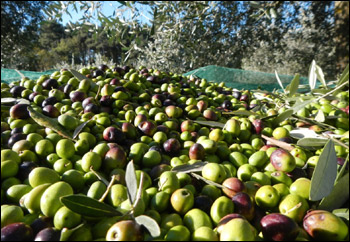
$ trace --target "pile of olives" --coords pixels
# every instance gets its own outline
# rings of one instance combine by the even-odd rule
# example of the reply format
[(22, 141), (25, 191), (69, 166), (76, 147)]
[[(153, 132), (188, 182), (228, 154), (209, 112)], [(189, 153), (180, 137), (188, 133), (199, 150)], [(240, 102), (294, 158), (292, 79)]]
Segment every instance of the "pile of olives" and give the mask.
[[(348, 222), (329, 211), (317, 209), (317, 201), (310, 201), (309, 196), (312, 176), (322, 150), (310, 150), (296, 145), (296, 140), (289, 133), (297, 127), (307, 127), (316, 132), (323, 132), (325, 127), (290, 118), (278, 123), (274, 122), (274, 117), (287, 110), (275, 95), (265, 94), (259, 99), (252, 91), (229, 88), (223, 84), (143, 67), (137, 69), (129, 66), (111, 68), (105, 65), (82, 69), (79, 76), (72, 70), (63, 69), (55, 72), (50, 76), (44, 75), (36, 80), (25, 78), (11, 84), (1, 83), (2, 108), (1, 121), (1, 240), (42, 240), (51, 241), (60, 239), (63, 230), (75, 229), (67, 239), (71, 241), (109, 240), (225, 241), (254, 240), (348, 240)], [(132, 159), (138, 181), (143, 177), (141, 200), (134, 209), (133, 216), (144, 215), (151, 217), (158, 224), (161, 234), (157, 237), (152, 237), (149, 231), (135, 221), (132, 216), (90, 217), (71, 210), (62, 204), (61, 198), (73, 194), (81, 194), (97, 200), (106, 195), (104, 202), (124, 214), (131, 209), (125, 177), (125, 170)], [(338, 93), (335, 101), (323, 98), (306, 106), (297, 112), (299, 117), (311, 118), (321, 109), (326, 116), (334, 116), (324, 122), (336, 128), (327, 132), (343, 136), (342, 141), (348, 144), (349, 116), (349, 91)], [(72, 136), (66, 137), (49, 126), (41, 125), (32, 117), (28, 107), (55, 121), (60, 128)], [(343, 166), (350, 150), (336, 143), (335, 147), (339, 169)], [(187, 172), (175, 172), (174, 167), (203, 164), (201, 171)], [(263, 135), (292, 145), (293, 149), (287, 150), (267, 141)], [(14, 98), (22, 100), (9, 106), (3, 105), (3, 98)], [(113, 175), (114, 182), (109, 188), (105, 181), (110, 181)]]

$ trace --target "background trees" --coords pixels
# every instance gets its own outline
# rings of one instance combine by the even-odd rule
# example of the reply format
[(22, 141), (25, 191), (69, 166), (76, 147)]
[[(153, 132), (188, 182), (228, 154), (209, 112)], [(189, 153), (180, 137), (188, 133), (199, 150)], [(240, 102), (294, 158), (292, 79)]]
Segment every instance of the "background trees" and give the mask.
[[(15, 61), (3, 58), (3, 45), (12, 45), (5, 41), (2, 33), (2, 66), (9, 66), (15, 63), (18, 67), (42, 70), (52, 68), (55, 64), (64, 62), (87, 65), (94, 63), (96, 53), (119, 65), (129, 64), (137, 66), (141, 65), (182, 73), (207, 65), (216, 65), (257, 71), (272, 72), (276, 69), (281, 74), (296, 74), (307, 75), (308, 67), (313, 59), (322, 67), (327, 77), (332, 77), (343, 69), (349, 58), (348, 35), (349, 9), (348, 2), (310, 1), (261, 1), (257, 2), (223, 1), (139, 1), (128, 2), (119, 1), (120, 7), (116, 8), (112, 16), (105, 16), (101, 11), (101, 2), (63, 1), (43, 4), (46, 21), (30, 32), (35, 35), (30, 40), (19, 43), (20, 48), (35, 51), (35, 53), (28, 52), (29, 59), (16, 52), (22, 63), (33, 61), (24, 65)], [(76, 23), (70, 23), (64, 26), (58, 21), (67, 10), (69, 5), (86, 12), (84, 17)], [(2, 10), (9, 9), (12, 3), (3, 0)], [(31, 2), (28, 8), (38, 9), (35, 3)], [(13, 18), (5, 20), (19, 25)], [(14, 53), (14, 49), (8, 48), (6, 53)], [(125, 15), (126, 10), (131, 13), (129, 18)], [(37, 23), (43, 18), (39, 13)], [(145, 20), (145, 15), (150, 16), (150, 20)], [(7, 10), (5, 17), (12, 14)], [(100, 24), (92, 23), (97, 19)], [(27, 15), (33, 14), (29, 10)]]

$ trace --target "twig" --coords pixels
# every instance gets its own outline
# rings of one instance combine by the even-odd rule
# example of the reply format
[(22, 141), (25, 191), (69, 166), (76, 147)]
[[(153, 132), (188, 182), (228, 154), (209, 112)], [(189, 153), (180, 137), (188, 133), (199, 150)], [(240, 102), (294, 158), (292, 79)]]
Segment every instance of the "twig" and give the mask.
[(99, 198), (100, 203), (101, 201), (102, 203), (108, 194), (112, 186), (113, 185), (116, 178), (116, 175), (113, 175), (109, 184), (108, 185), (107, 189), (100, 199)]
[(274, 139), (269, 137), (262, 134), (261, 137), (270, 142), (288, 151), (290, 151), (294, 149), (295, 148), (291, 145), (285, 142)]

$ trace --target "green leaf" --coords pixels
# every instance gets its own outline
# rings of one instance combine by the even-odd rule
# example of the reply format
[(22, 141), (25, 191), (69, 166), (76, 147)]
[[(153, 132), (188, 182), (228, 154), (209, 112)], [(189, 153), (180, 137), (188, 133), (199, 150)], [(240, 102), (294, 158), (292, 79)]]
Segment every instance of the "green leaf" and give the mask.
[(291, 82), (289, 90), (289, 95), (287, 96), (292, 97), (297, 91), (299, 86), (300, 80), (300, 75), (298, 74), (297, 73)]
[(349, 221), (349, 208), (339, 208), (341, 209), (336, 209), (332, 211), (332, 213), (339, 217), (343, 218), (348, 221)]
[(84, 128), (91, 120), (89, 120), (79, 125), (74, 131), (73, 135), (73, 139), (76, 139), (80, 133)]
[(311, 147), (319, 147), (324, 146), (327, 142), (328, 141), (327, 139), (313, 138), (303, 138), (299, 140), (298, 140), (297, 144), (298, 146)]
[(134, 204), (137, 194), (137, 180), (135, 170), (132, 159), (128, 164), (126, 168), (125, 178), (127, 190), (128, 197), (131, 204)]
[(65, 196), (60, 199), (63, 205), (64, 205), (71, 210), (76, 213), (80, 214), (84, 216), (95, 217), (107, 217), (120, 216), (124, 215), (122, 214), (114, 208), (113, 207), (109, 205), (92, 198), (86, 196), (81, 194), (74, 194), (76, 195), (71, 195)]
[(339, 179), (339, 180), (335, 185), (333, 189), (329, 195), (324, 198), (323, 198), (318, 207), (318, 209), (330, 211), (339, 208), (348, 200), (349, 196), (349, 173), (346, 173), (343, 177)]
[(85, 223), (83, 223), (71, 229), (65, 228), (64, 227), (61, 231), (60, 241), (68, 241), (70, 236), (76, 231), (85, 225)]
[(349, 80), (349, 64), (348, 64), (343, 72), (336, 85), (337, 86), (339, 86)]
[(159, 226), (157, 222), (152, 218), (148, 216), (144, 215), (140, 215), (140, 216), (135, 217), (135, 221), (140, 225), (144, 226), (149, 232), (152, 237), (155, 238), (159, 236), (160, 236), (161, 231)]
[(309, 85), (311, 90), (313, 90), (315, 88), (316, 84), (317, 77), (316, 72), (316, 64), (315, 60), (313, 60), (310, 66), (308, 80), (309, 78)]
[(61, 136), (68, 139), (73, 140), (71, 134), (64, 130), (64, 128), (60, 126), (60, 124), (54, 119), (48, 117), (36, 111), (30, 106), (28, 106), (27, 109), (29, 112), (30, 117), (37, 123), (40, 125), (51, 129)]
[(293, 110), (291, 109), (289, 109), (281, 113), (274, 119), (273, 123), (276, 125), (277, 125), (281, 122), (287, 119), (293, 114)]
[(79, 72), (72, 69), (69, 69), (70, 72), (80, 81), (85, 80), (83, 79), (87, 79), (91, 81), (92, 80), (88, 78)]
[(174, 172), (180, 172), (185, 173), (198, 172), (202, 171), (203, 167), (209, 162), (196, 162), (196, 163), (189, 165), (191, 164), (186, 164), (177, 166), (172, 169), (171, 171)]
[(319, 158), (319, 160), (315, 168), (311, 181), (311, 185), (309, 197), (311, 201), (318, 201), (330, 194), (333, 188), (334, 184), (337, 174), (337, 156), (335, 150), (334, 142), (332, 140), (328, 140), (328, 141), (324, 148)]
[(204, 121), (192, 120), (193, 122), (203, 125), (212, 127), (217, 128), (224, 128), (225, 124), (219, 122), (211, 121)]
[(301, 102), (297, 101), (292, 108), (293, 109), (293, 113), (296, 113), (303, 108), (312, 103), (316, 100), (316, 97), (314, 97), (314, 98), (307, 101), (305, 101)]
[(210, 185), (213, 185), (221, 189), (223, 188), (223, 185), (216, 183), (212, 181), (208, 180), (201, 176), (195, 173), (190, 173), (191, 175), (199, 180), (201, 180)]
[(259, 115), (253, 112), (246, 110), (236, 110), (238, 111), (226, 112), (222, 112), (222, 114), (225, 114), (239, 116), (248, 116), (252, 115), (259, 116)]

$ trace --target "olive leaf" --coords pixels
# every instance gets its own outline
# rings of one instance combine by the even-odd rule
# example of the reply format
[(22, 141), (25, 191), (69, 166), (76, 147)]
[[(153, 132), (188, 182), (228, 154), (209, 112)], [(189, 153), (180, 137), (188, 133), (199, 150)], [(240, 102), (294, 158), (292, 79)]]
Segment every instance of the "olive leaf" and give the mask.
[(75, 227), (71, 229), (65, 228), (64, 227), (61, 231), (60, 241), (68, 241), (70, 236), (76, 231), (81, 228), (85, 225), (85, 221), (84, 223), (82, 223)]
[(133, 163), (133, 160), (131, 160), (128, 164), (126, 168), (125, 178), (127, 190), (128, 197), (131, 204), (134, 204), (137, 194), (137, 180), (135, 170)]
[(149, 232), (152, 237), (155, 238), (159, 236), (160, 236), (161, 230), (160, 232), (160, 228), (157, 222), (152, 218), (148, 216), (144, 215), (140, 215), (140, 216), (135, 217), (135, 221), (140, 225), (144, 226)]
[(290, 135), (291, 137), (296, 139), (309, 138), (322, 138), (322, 136), (318, 135), (315, 131), (311, 130), (308, 128), (296, 128), (290, 131)]
[(204, 178), (204, 177), (201, 176), (195, 173), (191, 172), (190, 174), (194, 177), (198, 179), (199, 180), (201, 180), (205, 182), (210, 185), (212, 185), (222, 189), (224, 186), (222, 186), (222, 185), (209, 180)]
[(316, 72), (316, 64), (315, 60), (313, 60), (310, 66), (308, 80), (309, 78), (309, 85), (311, 90), (315, 88), (316, 84), (317, 77)]
[(91, 81), (92, 80), (88, 78), (79, 72), (72, 69), (67, 69), (80, 81), (81, 81), (85, 79), (87, 79)]
[(119, 216), (123, 215), (123, 214), (116, 210), (116, 209), (109, 205), (92, 198), (86, 196), (81, 194), (73, 194), (75, 195), (71, 195), (65, 196), (60, 198), (61, 203), (74, 212), (80, 214), (84, 216), (95, 217), (108, 217)]
[(80, 133), (84, 128), (91, 120), (89, 120), (79, 125), (74, 131), (73, 135), (73, 139), (76, 139)]
[(325, 120), (325, 116), (322, 110), (319, 110), (316, 115), (315, 118), (316, 121), (319, 122), (324, 122)]
[(343, 218), (348, 221), (349, 221), (349, 208), (339, 208), (341, 209), (336, 209), (332, 211), (332, 213), (339, 217)]
[(170, 171), (174, 172), (189, 173), (194, 172), (198, 172), (202, 171), (203, 167), (209, 162), (197, 162), (193, 164), (188, 164), (180, 165), (175, 167)]
[(30, 106), (28, 106), (27, 109), (31, 118), (37, 123), (40, 125), (51, 129), (61, 136), (68, 139), (73, 140), (71, 134), (70, 134), (63, 128), (60, 125), (57, 121), (57, 120), (50, 118), (36, 111)]
[(12, 105), (16, 104), (17, 99), (15, 98), (9, 97), (5, 97), (7, 98), (1, 98), (1, 104), (8, 105)]
[(281, 122), (287, 119), (293, 114), (293, 110), (291, 109), (289, 109), (281, 113), (274, 119), (273, 123), (276, 125), (277, 125)]
[(280, 79), (276, 70), (275, 69), (275, 74), (277, 81), (284, 93), (286, 93), (286, 92)]
[(16, 104), (26, 104), (30, 105), (31, 104), (29, 100), (22, 98), (15, 98), (7, 97), (5, 98), (1, 98), (1, 104), (6, 105), (8, 105), (12, 106)]
[(346, 173), (343, 177), (342, 176), (336, 184), (335, 184), (333, 189), (329, 195), (324, 198), (323, 198), (318, 207), (318, 209), (330, 211), (339, 208), (348, 200), (349, 196), (349, 173)]
[(225, 124), (219, 122), (211, 121), (206, 121), (192, 120), (193, 122), (203, 125), (212, 127), (217, 128), (224, 128)]
[(310, 104), (314, 102), (315, 102), (316, 98), (316, 97), (313, 98), (307, 101), (302, 101), (304, 102), (297, 101), (292, 108), (294, 112), (294, 113), (298, 113), (297, 112), (305, 107)]
[(316, 65), (316, 70), (315, 68), (317, 78), (322, 84), (327, 90), (328, 88), (328, 87), (324, 77), (324, 74), (320, 66)]
[(239, 116), (248, 116), (252, 115), (259, 116), (261, 116), (253, 112), (246, 110), (236, 110), (238, 111), (226, 112), (222, 112), (222, 114), (232, 115)]
[(337, 174), (337, 157), (333, 140), (328, 140), (319, 158), (319, 160), (315, 168), (313, 175), (311, 179), (311, 185), (310, 189), (309, 200), (314, 201), (318, 201), (325, 197), (329, 195), (332, 191)]
[(298, 74), (296, 74), (294, 78), (292, 80), (290, 85), (289, 92), (288, 96), (291, 97), (297, 92), (299, 86), (300, 80), (300, 75)]
[(297, 144), (298, 146), (311, 147), (321, 147), (325, 145), (327, 143), (328, 139), (320, 138), (303, 138), (299, 140), (298, 140)]
[(336, 85), (336, 86), (340, 86), (341, 85), (347, 81), (349, 80), (349, 64), (347, 64), (347, 65), (340, 77)]

